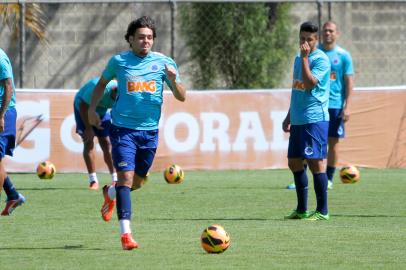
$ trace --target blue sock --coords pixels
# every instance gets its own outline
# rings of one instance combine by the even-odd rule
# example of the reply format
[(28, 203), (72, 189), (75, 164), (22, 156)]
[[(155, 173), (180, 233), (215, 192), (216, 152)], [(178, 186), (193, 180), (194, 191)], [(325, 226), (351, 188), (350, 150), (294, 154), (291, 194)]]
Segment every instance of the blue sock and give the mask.
[(14, 200), (18, 199), (19, 196), (17, 191), (14, 186), (9, 177), (7, 176), (4, 181), (3, 188), (7, 196), (7, 200)]
[(297, 200), (298, 202), (296, 211), (299, 213), (303, 213), (308, 210), (307, 209), (308, 197), (308, 180), (306, 172), (303, 170), (297, 172), (293, 172), (296, 188)]
[(130, 188), (125, 186), (120, 186), (116, 187), (116, 194), (117, 212), (118, 220), (124, 219), (131, 220), (131, 205)]
[(333, 181), (334, 174), (336, 169), (336, 167), (327, 166), (327, 168), (326, 172), (328, 180)]
[(314, 182), (314, 188), (316, 195), (317, 202), (317, 206), (316, 211), (317, 211), (324, 215), (328, 214), (328, 203), (327, 186), (327, 182), (328, 182), (326, 173), (316, 173), (318, 174), (313, 174)]

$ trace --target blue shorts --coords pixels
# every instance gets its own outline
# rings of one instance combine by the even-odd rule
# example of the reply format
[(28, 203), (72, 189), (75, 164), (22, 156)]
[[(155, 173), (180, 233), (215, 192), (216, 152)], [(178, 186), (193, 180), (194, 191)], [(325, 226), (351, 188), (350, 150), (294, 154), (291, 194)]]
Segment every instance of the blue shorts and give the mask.
[(4, 131), (0, 133), (0, 160), (4, 158), (5, 154), (6, 155), (12, 156), (16, 141), (16, 125), (17, 113), (15, 108), (9, 108), (6, 112), (4, 116), (4, 123), (5, 129)]
[(112, 156), (114, 165), (117, 171), (134, 171), (139, 177), (145, 177), (152, 165), (156, 152), (158, 144), (158, 129), (154, 130), (135, 130), (112, 125), (110, 132), (110, 138), (112, 145)]
[(327, 153), (328, 131), (329, 123), (330, 122), (326, 121), (302, 125), (291, 125), (289, 141), (288, 150), (288, 158), (316, 159), (324, 159), (327, 157)]
[[(93, 127), (94, 132), (96, 137), (108, 137), (109, 135), (109, 131), (111, 124), (111, 117), (109, 112), (104, 113), (106, 114), (100, 116), (103, 129), (99, 129), (95, 127)], [(81, 117), (78, 109), (74, 108), (74, 113), (76, 125), (76, 133), (80, 135), (82, 138), (82, 134), (83, 136), (85, 130), (85, 126)]]
[(344, 121), (342, 117), (341, 118), (342, 109), (328, 109), (330, 118), (328, 134), (328, 137), (340, 138), (344, 138), (345, 136), (345, 130)]

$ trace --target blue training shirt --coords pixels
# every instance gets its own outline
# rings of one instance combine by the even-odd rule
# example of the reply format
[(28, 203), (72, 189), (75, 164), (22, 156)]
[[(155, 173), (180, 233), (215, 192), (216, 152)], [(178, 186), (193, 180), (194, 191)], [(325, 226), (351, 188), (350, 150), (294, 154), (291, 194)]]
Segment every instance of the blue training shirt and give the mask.
[(177, 74), (176, 81), (180, 82), (178, 69), (174, 60), (160, 53), (154, 52), (150, 52), (146, 57), (139, 57), (131, 51), (128, 51), (115, 55), (111, 58), (102, 74), (104, 78), (108, 80), (116, 78), (118, 82), (118, 93), (117, 100), (112, 109), (112, 123), (117, 126), (123, 127), (136, 130), (151, 130), (158, 129), (158, 125), (161, 114), (161, 108), (163, 101), (163, 88), (164, 80), (172, 90), (171, 84), (166, 75), (165, 68), (165, 64), (173, 66), (176, 70)]
[(308, 56), (310, 69), (312, 74), (318, 81), (314, 88), (309, 90), (305, 90), (303, 81), (302, 80), (302, 62), (300, 55), (296, 56), (294, 64), (293, 80), (290, 109), (290, 117), (292, 125), (301, 125), (323, 121), (329, 121), (329, 116), (328, 109), (329, 91), (330, 63), (328, 58), (325, 53), (318, 49), (316, 49)]
[(346, 91), (345, 76), (350, 76), (354, 74), (354, 71), (352, 58), (349, 52), (339, 46), (337, 46), (331, 50), (325, 50), (321, 44), (319, 48), (329, 57), (331, 65), (330, 84), (330, 89), (329, 108), (342, 109), (344, 105), (345, 101)]
[[(99, 80), (99, 76), (91, 79), (83, 86), (79, 90), (76, 94), (74, 100), (74, 105), (76, 109), (79, 109), (79, 105), (81, 101), (89, 105), (91, 101), (93, 91)], [(112, 97), (111, 94), (114, 88), (117, 88), (117, 80), (111, 80), (106, 86), (104, 93), (96, 108), (96, 112), (100, 115), (104, 115), (108, 109), (112, 108), (115, 101)]]
[[(12, 67), (10, 60), (6, 53), (1, 49), (0, 50), (0, 80), (4, 80), (10, 78), (11, 78), (12, 82), (13, 90), (12, 96), (8, 107), (11, 108), (15, 107), (16, 101), (16, 97), (14, 81)], [(5, 89), (1, 84), (0, 87), (0, 107), (2, 104), (2, 102), (4, 94)]]

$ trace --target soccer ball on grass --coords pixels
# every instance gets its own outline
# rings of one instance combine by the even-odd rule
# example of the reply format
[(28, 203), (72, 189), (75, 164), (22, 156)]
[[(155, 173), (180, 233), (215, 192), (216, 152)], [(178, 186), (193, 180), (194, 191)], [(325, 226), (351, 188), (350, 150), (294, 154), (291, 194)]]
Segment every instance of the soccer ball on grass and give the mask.
[(222, 226), (217, 224), (213, 224), (205, 229), (202, 234), (201, 237), (201, 244), (204, 250), (208, 253), (221, 253), (225, 251), (230, 245), (230, 237), (229, 235)]
[(44, 179), (48, 180), (53, 178), (56, 172), (56, 170), (55, 166), (52, 162), (48, 161), (43, 161), (45, 162), (41, 162), (37, 167), (37, 171), (36, 169), (37, 174), (40, 179)]

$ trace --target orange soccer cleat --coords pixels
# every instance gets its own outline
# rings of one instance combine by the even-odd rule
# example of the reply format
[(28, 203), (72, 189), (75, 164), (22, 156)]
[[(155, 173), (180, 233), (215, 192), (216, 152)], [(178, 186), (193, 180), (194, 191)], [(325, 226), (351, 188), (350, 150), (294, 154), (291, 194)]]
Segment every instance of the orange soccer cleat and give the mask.
[(89, 189), (92, 190), (98, 190), (99, 188), (99, 183), (95, 181), (92, 181), (89, 185)]
[(113, 212), (116, 202), (116, 200), (111, 200), (108, 195), (108, 190), (110, 186), (109, 185), (105, 185), (103, 188), (104, 203), (101, 209), (101, 213), (103, 220), (107, 222), (112, 218)]
[(121, 239), (122, 247), (124, 250), (131, 250), (135, 248), (138, 248), (138, 243), (132, 238), (132, 234), (130, 233), (125, 233), (121, 235)]

